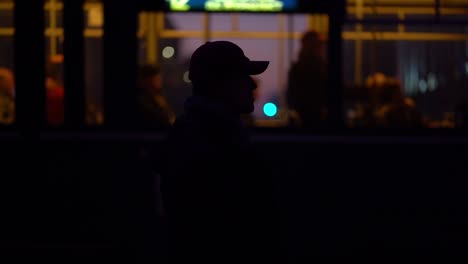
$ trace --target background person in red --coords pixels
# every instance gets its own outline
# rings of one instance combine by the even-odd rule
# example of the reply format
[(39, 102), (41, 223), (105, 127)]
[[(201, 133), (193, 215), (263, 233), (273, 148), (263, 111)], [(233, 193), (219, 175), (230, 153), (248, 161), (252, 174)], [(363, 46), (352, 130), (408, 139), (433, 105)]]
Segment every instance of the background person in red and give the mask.
[(7, 68), (0, 68), (0, 125), (3, 124), (7, 125), (12, 124), (15, 118), (15, 107), (14, 88), (15, 90), (14, 76), (11, 70)]
[(46, 103), (47, 107), (47, 118), (48, 124), (53, 126), (60, 125), (64, 123), (64, 90), (62, 78), (63, 60), (63, 56), (57, 55), (50, 58), (48, 62), (46, 76), (46, 93), (47, 99)]

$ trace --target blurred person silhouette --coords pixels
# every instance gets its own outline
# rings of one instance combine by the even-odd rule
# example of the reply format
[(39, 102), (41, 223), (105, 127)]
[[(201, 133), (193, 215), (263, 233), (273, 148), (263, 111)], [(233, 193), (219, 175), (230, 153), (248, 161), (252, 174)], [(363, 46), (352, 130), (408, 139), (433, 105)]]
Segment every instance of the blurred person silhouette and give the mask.
[(4, 68), (0, 68), (0, 124), (8, 125), (13, 123), (15, 118), (15, 104), (14, 91), (15, 87), (14, 76), (11, 70)]
[(61, 55), (57, 55), (55, 56), (51, 56), (46, 66), (46, 94), (47, 102), (46, 100), (47, 118), (48, 124), (54, 126), (60, 125), (64, 123), (64, 89), (63, 82), (61, 76), (63, 76), (62, 70), (63, 56)]
[(176, 263), (204, 261), (202, 263), (242, 263), (248, 261), (260, 263), (273, 263), (280, 260), (280, 227), (274, 193), (273, 180), (268, 168), (255, 152), (249, 142), (248, 130), (241, 120), (241, 115), (251, 113), (254, 109), (253, 93), (256, 88), (255, 82), (251, 76), (263, 73), (270, 63), (266, 61), (251, 61), (236, 44), (226, 41), (213, 41), (200, 46), (191, 56), (189, 76), (193, 86), (193, 95), (186, 100), (185, 111), (176, 121), (168, 137), (168, 156), (167, 169), (162, 178), (162, 194), (169, 225), (170, 235), (171, 260)]
[(380, 107), (383, 103), (381, 94), (386, 80), (386, 75), (380, 72), (376, 72), (376, 73), (369, 75), (366, 79), (365, 83), (360, 91), (360, 99), (357, 103), (355, 107), (358, 115), (359, 121), (361, 127), (376, 127), (377, 125), (376, 112)]
[(346, 118), (347, 126), (356, 128), (363, 127), (366, 125), (364, 117), (365, 117), (364, 106), (368, 102), (366, 91), (367, 93), (366, 86), (354, 84), (350, 85), (349, 84), (344, 86), (344, 98), (346, 98), (345, 106), (346, 112)]
[(366, 84), (365, 86), (367, 89), (367, 98), (369, 106), (374, 109), (379, 107), (383, 102), (380, 100), (382, 100), (382, 96), (381, 96), (383, 88), (386, 82), (388, 77), (383, 73), (379, 72), (376, 72), (376, 73), (369, 75), (366, 80)]
[(326, 91), (327, 83), (327, 64), (325, 58), (325, 47), (322, 35), (314, 31), (309, 31), (303, 34), (301, 41), (301, 46), (298, 59), (291, 67), (288, 74), (287, 98), (289, 107), (298, 117), (300, 125), (304, 127), (322, 127), (326, 118), (327, 107), (326, 109), (327, 99)]
[(418, 128), (423, 127), (423, 119), (421, 113), (416, 108), (414, 101), (410, 98), (404, 96), (400, 83), (397, 79), (389, 77), (385, 77), (382, 84), (379, 89), (378, 94), (378, 105), (375, 112), (377, 126), (391, 128)]
[(144, 65), (139, 69), (138, 78), (138, 94), (139, 118), (144, 126), (155, 128), (169, 128), (174, 121), (175, 117), (166, 99), (162, 93), (162, 83), (160, 71), (158, 67), (151, 65)]

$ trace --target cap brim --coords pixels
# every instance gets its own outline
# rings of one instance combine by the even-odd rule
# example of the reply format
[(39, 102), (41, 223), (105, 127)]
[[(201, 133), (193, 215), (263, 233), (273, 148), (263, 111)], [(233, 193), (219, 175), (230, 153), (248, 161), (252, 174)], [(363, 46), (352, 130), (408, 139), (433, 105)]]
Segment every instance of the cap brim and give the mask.
[(248, 64), (248, 71), (249, 75), (257, 75), (262, 73), (265, 72), (269, 65), (269, 61), (250, 61)]

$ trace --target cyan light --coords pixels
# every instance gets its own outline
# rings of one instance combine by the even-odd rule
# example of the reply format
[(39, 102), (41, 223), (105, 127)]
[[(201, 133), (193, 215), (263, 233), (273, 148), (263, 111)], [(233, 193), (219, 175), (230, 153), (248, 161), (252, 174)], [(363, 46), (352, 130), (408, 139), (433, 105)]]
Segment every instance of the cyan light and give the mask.
[(264, 114), (269, 117), (274, 117), (277, 113), (277, 107), (274, 103), (268, 102), (270, 103), (266, 103), (263, 108)]

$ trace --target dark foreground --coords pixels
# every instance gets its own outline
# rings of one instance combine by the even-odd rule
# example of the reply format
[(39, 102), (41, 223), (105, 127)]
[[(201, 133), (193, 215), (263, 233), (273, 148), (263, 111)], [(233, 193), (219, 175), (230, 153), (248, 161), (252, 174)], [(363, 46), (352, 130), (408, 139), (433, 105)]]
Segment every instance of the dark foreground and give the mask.
[[(256, 146), (271, 163), (275, 170), (275, 182), (280, 192), (281, 212), (288, 238), (286, 242), (291, 262), (312, 260), (319, 257), (362, 256), (400, 256), (467, 255), (468, 235), (468, 194), (466, 190), (468, 170), (468, 140), (461, 136), (388, 137), (376, 136), (327, 136), (267, 135), (263, 134), (255, 137)], [(156, 176), (164, 154), (161, 134), (82, 134), (64, 137), (51, 133), (43, 136), (42, 140), (29, 142), (6, 135), (2, 138), (1, 169), (2, 220), (0, 244), (3, 251), (52, 258), (70, 257), (75, 258), (101, 257), (118, 259), (122, 257), (159, 261), (166, 261), (166, 238), (164, 217), (160, 215)]]

